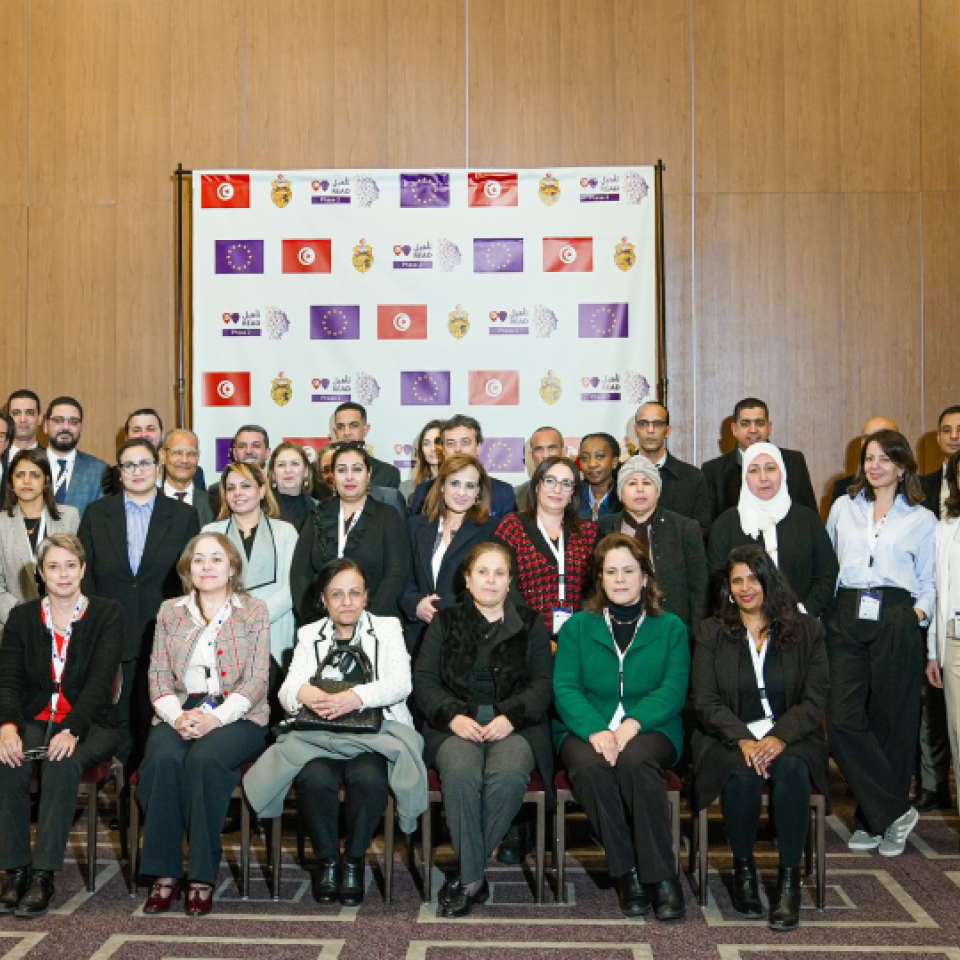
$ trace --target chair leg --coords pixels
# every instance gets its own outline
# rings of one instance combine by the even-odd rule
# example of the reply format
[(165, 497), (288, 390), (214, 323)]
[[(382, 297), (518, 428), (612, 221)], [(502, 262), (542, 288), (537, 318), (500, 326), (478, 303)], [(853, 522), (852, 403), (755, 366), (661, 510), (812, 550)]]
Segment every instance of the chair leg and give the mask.
[(432, 837), (432, 825), (433, 801), (429, 800), (427, 809), (421, 816), (423, 868), (423, 897), (426, 904), (432, 902), (432, 864), (433, 860)]
[(708, 884), (708, 811), (705, 807), (699, 811), (697, 820), (698, 844), (698, 896), (700, 905), (703, 906), (707, 904)]
[(280, 892), (280, 886), (282, 863), (282, 813), (271, 822), (271, 861), (272, 895), (274, 901), (279, 901), (281, 897)]
[(94, 783), (82, 785), (82, 790), (86, 794), (87, 802), (87, 843), (88, 877), (86, 888), (88, 892), (94, 892), (96, 886), (97, 860), (98, 794), (98, 785)]
[(805, 876), (809, 877), (813, 874), (814, 870), (813, 858), (814, 836), (816, 821), (816, 814), (815, 807), (811, 805), (809, 812), (809, 820), (807, 833), (805, 843), (804, 857), (805, 863)]
[(680, 796), (679, 792), (672, 792), (668, 794), (671, 819), (671, 828), (672, 842), (677, 875), (679, 878), (680, 870)]
[(121, 859), (129, 859), (129, 852), (126, 848), (128, 837), (128, 810), (122, 802), (122, 794), (125, 782), (123, 765), (119, 760), (114, 759), (109, 776), (113, 779), (117, 804), (117, 818), (119, 826), (120, 853)]
[(555, 818), (555, 851), (554, 872), (557, 891), (557, 902), (563, 904), (567, 903), (565, 884), (566, 827), (566, 800), (558, 797)]
[(545, 837), (546, 831), (545, 818), (545, 795), (542, 791), (534, 794), (534, 801), (536, 805), (536, 886), (535, 895), (537, 904), (542, 904), (544, 899), (545, 857)]
[(297, 856), (298, 862), (302, 868), (305, 868), (306, 859), (305, 846), (305, 829), (303, 821), (298, 809), (297, 811), (296, 821), (297, 825)]
[(395, 829), (395, 801), (393, 795), (389, 794), (385, 812), (384, 831), (384, 898), (386, 903), (392, 903), (393, 891)]
[(250, 863), (251, 847), (251, 823), (250, 808), (245, 795), (241, 791), (241, 899), (245, 900), (249, 898)]
[(816, 901), (818, 910), (825, 910), (826, 888), (826, 861), (825, 838), (825, 797), (816, 797), (817, 801), (815, 822), (816, 832), (815, 848), (816, 852)]
[(140, 844), (140, 811), (137, 799), (137, 785), (131, 784), (129, 792), (129, 803), (128, 836), (127, 842), (128, 848), (128, 859), (130, 876), (128, 889), (131, 897), (137, 897), (137, 890)]

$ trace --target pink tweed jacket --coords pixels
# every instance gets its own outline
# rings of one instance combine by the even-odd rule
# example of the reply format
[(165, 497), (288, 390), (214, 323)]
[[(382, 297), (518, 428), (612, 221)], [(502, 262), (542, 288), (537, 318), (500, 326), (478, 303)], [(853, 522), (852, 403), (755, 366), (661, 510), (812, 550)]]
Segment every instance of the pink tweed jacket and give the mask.
[[(269, 722), (269, 708), (267, 698), (270, 658), (270, 640), (269, 619), (266, 604), (249, 596), (233, 597), (233, 611), (220, 629), (216, 652), (222, 695), (238, 693), (250, 700), (251, 706), (244, 718), (263, 726)], [(203, 627), (188, 609), (186, 597), (164, 601), (159, 611), (149, 670), (149, 687), (151, 703), (168, 694), (176, 695), (183, 705), (187, 697), (187, 691), (182, 679), (191, 659), (195, 645)], [(161, 722), (156, 716), (153, 723)]]

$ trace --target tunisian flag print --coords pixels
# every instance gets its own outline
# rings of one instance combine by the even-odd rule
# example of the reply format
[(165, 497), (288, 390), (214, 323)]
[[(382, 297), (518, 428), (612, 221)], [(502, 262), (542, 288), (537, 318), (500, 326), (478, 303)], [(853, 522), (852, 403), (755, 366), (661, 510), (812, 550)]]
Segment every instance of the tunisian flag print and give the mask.
[(509, 406), (519, 405), (519, 372), (515, 370), (484, 370), (480, 371), (468, 371), (468, 401), (470, 405)]
[(203, 174), (201, 178), (201, 208), (250, 208), (250, 174)]
[(593, 272), (593, 239), (589, 237), (569, 238), (545, 237), (543, 241), (543, 272)]
[(243, 372), (204, 372), (202, 383), (202, 402), (204, 406), (251, 406), (251, 393), (250, 372)]

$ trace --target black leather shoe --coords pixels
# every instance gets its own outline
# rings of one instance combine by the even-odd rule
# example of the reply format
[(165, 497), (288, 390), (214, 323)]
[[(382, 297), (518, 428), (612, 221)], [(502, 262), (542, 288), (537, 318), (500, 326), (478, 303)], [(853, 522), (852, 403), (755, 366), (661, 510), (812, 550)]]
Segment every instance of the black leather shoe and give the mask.
[(338, 899), (341, 904), (347, 906), (358, 906), (364, 899), (364, 859), (344, 856), (341, 863), (341, 869), (340, 882), (338, 890)]
[(521, 864), (530, 850), (529, 830), (526, 823), (522, 821), (512, 823), (499, 846), (497, 854), (497, 861), (506, 864)]
[(19, 918), (31, 919), (46, 915), (54, 893), (53, 871), (33, 870), (30, 876), (30, 882), (15, 911), (15, 916)]
[(732, 895), (732, 903), (735, 911), (742, 916), (751, 919), (762, 919), (764, 914), (759, 896), (758, 879), (754, 857), (745, 859), (734, 858), (734, 875)]
[(478, 889), (473, 895), (467, 893), (463, 885), (459, 884), (455, 894), (451, 893), (451, 898), (447, 904), (441, 908), (441, 915), (445, 918), (458, 918), (468, 915), (475, 905), (485, 903), (489, 897), (489, 887), (485, 877)]
[(652, 909), (652, 905), (645, 891), (639, 881), (636, 867), (617, 879), (619, 890), (621, 907), (624, 915), (630, 918), (634, 918), (648, 915)]
[(0, 915), (14, 913), (29, 884), (30, 874), (30, 867), (24, 867), (7, 871), (6, 880), (0, 893)]
[(648, 886), (648, 891), (655, 910), (657, 920), (665, 922), (685, 919), (685, 909), (682, 889), (678, 877), (673, 877)]
[(451, 900), (460, 895), (462, 888), (462, 883), (459, 876), (448, 877), (440, 889), (437, 896), (438, 904), (442, 907), (446, 906)]
[(777, 931), (788, 931), (794, 929), (799, 925), (802, 884), (799, 867), (786, 867), (780, 866), (778, 874), (778, 892), (776, 898), (771, 905), (769, 924), (770, 929)]
[(912, 805), (920, 812), (930, 812), (934, 810), (949, 810), (953, 806), (949, 788), (932, 791), (928, 790), (922, 790), (916, 797)]
[(321, 859), (313, 878), (312, 890), (315, 901), (322, 904), (337, 902), (340, 876), (339, 857)]

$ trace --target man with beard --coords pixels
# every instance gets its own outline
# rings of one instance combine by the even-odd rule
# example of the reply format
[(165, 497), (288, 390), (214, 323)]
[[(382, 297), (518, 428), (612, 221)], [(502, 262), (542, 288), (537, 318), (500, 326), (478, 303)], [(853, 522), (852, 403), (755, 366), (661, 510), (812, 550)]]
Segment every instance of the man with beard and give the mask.
[(49, 443), (47, 453), (52, 473), (55, 502), (75, 507), (82, 516), (87, 506), (104, 495), (103, 478), (108, 466), (102, 460), (78, 450), (83, 424), (83, 411), (79, 402), (70, 396), (60, 396), (51, 402), (46, 413), (44, 428)]
[[(237, 463), (249, 462), (258, 464), (266, 473), (271, 453), (269, 437), (265, 428), (256, 424), (245, 424), (239, 428), (235, 434), (231, 445), (230, 462)], [(207, 491), (214, 518), (218, 517), (222, 506), (222, 495), (218, 478), (210, 483)]]

